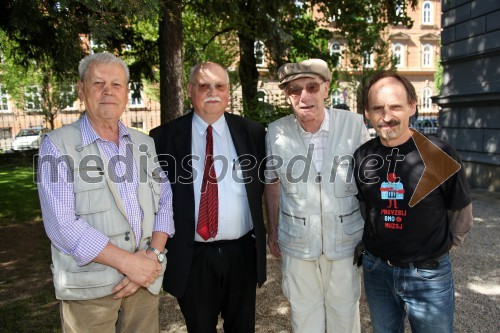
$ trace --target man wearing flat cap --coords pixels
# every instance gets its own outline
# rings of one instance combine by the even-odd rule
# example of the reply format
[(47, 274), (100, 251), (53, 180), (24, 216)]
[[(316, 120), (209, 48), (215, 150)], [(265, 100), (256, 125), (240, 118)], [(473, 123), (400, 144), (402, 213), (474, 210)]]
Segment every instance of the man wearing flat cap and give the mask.
[(268, 245), (273, 256), (282, 258), (282, 290), (290, 302), (292, 311), (291, 320), (293, 333), (336, 332), (340, 333), (360, 332), (359, 311), (360, 283), (360, 271), (353, 263), (354, 248), (361, 239), (364, 224), (356, 197), (357, 190), (352, 174), (352, 155), (356, 148), (370, 138), (361, 115), (343, 110), (325, 108), (324, 100), (328, 97), (331, 75), (327, 63), (319, 59), (310, 59), (302, 62), (285, 64), (278, 71), (279, 84), (295, 114), (281, 118), (269, 125), (266, 141), (269, 159), (267, 163), (265, 192), (268, 215)]

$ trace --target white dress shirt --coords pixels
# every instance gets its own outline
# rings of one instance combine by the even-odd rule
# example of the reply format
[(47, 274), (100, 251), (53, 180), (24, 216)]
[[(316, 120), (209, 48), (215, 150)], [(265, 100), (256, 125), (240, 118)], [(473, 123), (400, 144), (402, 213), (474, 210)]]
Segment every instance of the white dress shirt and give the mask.
[[(237, 155), (231, 135), (223, 114), (216, 122), (212, 124), (213, 130), (213, 143), (214, 165), (217, 178), (219, 211), (218, 212), (218, 232), (215, 238), (211, 238), (206, 241), (226, 240), (237, 239), (248, 233), (253, 227), (245, 186), (241, 180), (243, 177), (237, 162)], [(197, 224), (201, 193), (206, 145), (206, 131), (208, 124), (204, 121), (195, 113), (193, 116), (192, 127), (193, 181), (195, 204), (195, 218)], [(195, 241), (206, 242), (199, 234), (195, 232)]]

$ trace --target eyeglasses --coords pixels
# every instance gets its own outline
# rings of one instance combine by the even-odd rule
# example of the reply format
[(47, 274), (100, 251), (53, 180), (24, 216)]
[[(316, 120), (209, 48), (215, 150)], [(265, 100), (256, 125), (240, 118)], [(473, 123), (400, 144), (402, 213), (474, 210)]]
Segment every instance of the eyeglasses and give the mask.
[(308, 83), (305, 87), (294, 85), (286, 88), (286, 92), (287, 91), (289, 95), (296, 97), (301, 95), (303, 90), (305, 89), (307, 93), (312, 94), (317, 93), (320, 89), (321, 84), (322, 84), (326, 81), (324, 81), (320, 83), (316, 82), (312, 82)]
[(210, 89), (214, 89), (218, 91), (219, 92), (226, 92), (228, 88), (229, 84), (219, 83), (212, 84), (206, 83), (198, 83), (200, 84), (194, 83), (192, 83), (190, 84), (196, 87), (197, 87), (198, 91), (203, 92), (208, 92)]

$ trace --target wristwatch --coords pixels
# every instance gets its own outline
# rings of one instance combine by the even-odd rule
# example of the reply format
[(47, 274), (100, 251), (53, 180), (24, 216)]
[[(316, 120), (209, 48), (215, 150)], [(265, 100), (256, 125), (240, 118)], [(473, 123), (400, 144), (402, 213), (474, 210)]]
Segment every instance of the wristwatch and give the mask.
[(157, 257), (159, 263), (163, 263), (165, 259), (165, 254), (161, 252), (157, 249), (153, 247), (149, 246), (146, 251), (150, 251), (154, 253)]

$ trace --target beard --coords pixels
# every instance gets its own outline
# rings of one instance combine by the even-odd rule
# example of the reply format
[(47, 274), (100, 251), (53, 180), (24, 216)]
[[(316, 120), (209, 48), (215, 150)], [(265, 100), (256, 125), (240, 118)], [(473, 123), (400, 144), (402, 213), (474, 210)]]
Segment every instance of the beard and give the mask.
[[(381, 121), (376, 125), (379, 129), (379, 136), (380, 136), (385, 140), (393, 140), (398, 138), (401, 134), (402, 133), (401, 128), (401, 122), (397, 120), (394, 119), (388, 122), (382, 121)], [(389, 128), (385, 128), (385, 126), (390, 126)]]

